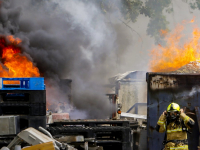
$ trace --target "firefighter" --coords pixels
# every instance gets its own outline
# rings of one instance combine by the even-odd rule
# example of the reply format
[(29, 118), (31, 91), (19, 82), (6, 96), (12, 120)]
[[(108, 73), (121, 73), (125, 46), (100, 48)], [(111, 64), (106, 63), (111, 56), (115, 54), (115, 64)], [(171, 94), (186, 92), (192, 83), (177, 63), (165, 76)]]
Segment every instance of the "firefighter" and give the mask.
[(188, 129), (191, 129), (194, 125), (194, 120), (187, 116), (183, 111), (177, 103), (172, 103), (167, 107), (167, 111), (164, 111), (160, 117), (157, 123), (156, 130), (161, 133), (166, 132), (165, 137), (163, 144), (165, 145), (164, 148), (164, 150), (188, 150), (188, 144), (187, 135)]

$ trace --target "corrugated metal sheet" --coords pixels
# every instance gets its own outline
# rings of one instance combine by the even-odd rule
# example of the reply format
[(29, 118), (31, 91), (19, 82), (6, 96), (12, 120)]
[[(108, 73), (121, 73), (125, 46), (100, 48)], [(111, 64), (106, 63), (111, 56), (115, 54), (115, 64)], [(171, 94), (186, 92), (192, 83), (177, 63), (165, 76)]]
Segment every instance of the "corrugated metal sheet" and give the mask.
[(18, 134), (19, 130), (20, 132), (19, 121), (19, 116), (0, 116), (0, 135), (11, 135)]
[(165, 133), (158, 133), (155, 129), (156, 124), (159, 118), (159, 117), (164, 110), (166, 110), (167, 106), (172, 102), (178, 103), (181, 107), (181, 108), (185, 108), (186, 114), (195, 120), (195, 125), (192, 130), (192, 134), (188, 134), (189, 145), (189, 149), (196, 149), (199, 144), (199, 131), (197, 119), (195, 113), (195, 107), (200, 107), (200, 74), (177, 74), (155, 73), (147, 73), (147, 109), (147, 121), (148, 119), (147, 126), (148, 150), (153, 150), (157, 149), (159, 150), (163, 147), (162, 143), (164, 138)]

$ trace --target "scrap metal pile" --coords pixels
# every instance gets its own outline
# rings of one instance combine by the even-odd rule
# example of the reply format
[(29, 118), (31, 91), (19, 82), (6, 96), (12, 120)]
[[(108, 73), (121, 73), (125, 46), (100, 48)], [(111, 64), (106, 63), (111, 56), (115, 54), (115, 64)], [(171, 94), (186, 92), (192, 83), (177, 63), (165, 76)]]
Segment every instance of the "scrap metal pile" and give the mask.
[[(47, 128), (48, 132), (56, 139), (60, 142), (63, 142), (63, 140), (68, 144), (75, 145), (75, 148), (80, 149), (81, 149), (81, 147), (87, 144), (87, 146), (94, 147), (95, 150), (104, 149), (110, 149), (112, 148), (116, 150), (131, 150), (132, 148), (131, 143), (132, 145), (131, 130), (133, 129), (137, 129), (139, 125), (137, 121), (131, 120), (133, 121), (117, 120), (104, 119), (101, 119), (97, 120), (61, 120), (48, 125), (50, 126), (48, 127)], [(74, 137), (74, 138), (69, 140), (70, 137)], [(79, 143), (84, 143), (84, 145), (83, 144)]]
[[(69, 145), (64, 143), (61, 143), (54, 139), (53, 138), (50, 133), (43, 128), (41, 127), (39, 127), (39, 131), (31, 127), (28, 128), (20, 132), (10, 143), (7, 147), (2, 147), (1, 150), (10, 150), (14, 149), (21, 150), (21, 149), (26, 150), (38, 149), (39, 150), (45, 149), (54, 150), (61, 150), (59, 149), (66, 150), (78, 150)], [(24, 147), (22, 146), (23, 144), (24, 146)]]
[[(0, 95), (2, 98), (0, 102), (0, 150), (12, 150), (17, 147), (21, 150), (42, 149), (42, 147), (49, 147), (49, 150), (74, 150), (78, 149), (93, 150), (107, 150), (113, 148), (116, 150), (130, 150), (134, 149), (137, 150), (139, 138), (139, 134), (137, 132), (139, 128), (144, 129), (137, 120), (114, 120), (110, 119), (94, 120), (69, 120), (69, 113), (46, 113), (46, 90), (44, 82), (44, 78), (0, 78)], [(5, 84), (5, 81), (19, 81), (21, 84)], [(38, 131), (38, 126), (40, 131)]]

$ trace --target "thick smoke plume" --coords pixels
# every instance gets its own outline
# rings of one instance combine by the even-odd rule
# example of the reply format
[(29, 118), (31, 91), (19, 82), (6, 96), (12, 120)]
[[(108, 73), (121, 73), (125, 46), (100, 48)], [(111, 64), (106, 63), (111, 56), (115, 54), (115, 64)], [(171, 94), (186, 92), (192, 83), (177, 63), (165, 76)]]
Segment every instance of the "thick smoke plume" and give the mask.
[(87, 3), (77, 0), (60, 1), (62, 0), (53, 1), (35, 0), (1, 0), (0, 15), (0, 34), (5, 35), (13, 35), (20, 38), (22, 41), (21, 45), (23, 54), (29, 57), (39, 69), (42, 75), (45, 77), (47, 86), (47, 99), (48, 103), (57, 103), (65, 106), (65, 111), (70, 113), (71, 106), (70, 106), (69, 102), (66, 103), (67, 98), (64, 91), (59, 86), (60, 78), (68, 78), (72, 79), (72, 88), (74, 109), (71, 113), (75, 115), (75, 118), (106, 118), (111, 113), (109, 102), (104, 93), (106, 93), (102, 87), (111, 67), (115, 65), (115, 61), (111, 61), (115, 56), (115, 45), (116, 35), (115, 31), (111, 28), (109, 23), (106, 23), (105, 17), (97, 6), (92, 3)]
[[(143, 15), (139, 16), (134, 24), (120, 17), (120, 11), (115, 12), (116, 9), (109, 13), (104, 13), (98, 4), (99, 0), (9, 0), (0, 0), (0, 35), (14, 35), (22, 40), (21, 46), (23, 55), (25, 55), (39, 68), (40, 72), (45, 78), (47, 89), (47, 97), (48, 103), (60, 105), (64, 111), (69, 113), (76, 118), (104, 118), (110, 114), (110, 106), (108, 101), (105, 97), (105, 92), (103, 86), (104, 82), (110, 77), (119, 73), (136, 70), (148, 70), (149, 52), (154, 44), (154, 39), (147, 36), (146, 30), (150, 27), (157, 28), (154, 24), (159, 25), (156, 21), (152, 24), (149, 24), (149, 18)], [(191, 20), (194, 16), (199, 16), (199, 11), (194, 11), (191, 13), (188, 9), (188, 5), (183, 2), (172, 1), (173, 13), (165, 15), (169, 23), (169, 30), (173, 29), (177, 24), (184, 20)], [(66, 91), (59, 86), (62, 78), (72, 79), (72, 102), (66, 101)], [(120, 8), (122, 0), (114, 0), (113, 3)], [(152, 5), (153, 9), (161, 9), (156, 5)], [(199, 24), (198, 17), (194, 21)], [(186, 35), (192, 32), (188, 31)], [(71, 102), (74, 106), (72, 109)]]

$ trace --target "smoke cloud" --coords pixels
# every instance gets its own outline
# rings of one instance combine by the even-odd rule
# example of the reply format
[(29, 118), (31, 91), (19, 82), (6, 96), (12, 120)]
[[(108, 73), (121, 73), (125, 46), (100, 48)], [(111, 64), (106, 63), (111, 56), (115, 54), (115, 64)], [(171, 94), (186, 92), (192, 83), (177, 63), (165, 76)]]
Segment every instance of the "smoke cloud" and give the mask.
[(196, 87), (193, 87), (189, 94), (190, 97), (194, 96), (196, 93), (200, 92), (200, 87), (198, 86), (194, 86)]
[[(47, 88), (47, 99), (49, 103), (61, 105), (65, 106), (64, 111), (70, 113), (73, 118), (105, 118), (111, 113), (109, 101), (105, 95), (106, 91), (103, 87), (108, 78), (116, 74), (135, 70), (148, 71), (149, 51), (154, 44), (154, 39), (147, 36), (146, 30), (148, 26), (149, 18), (143, 15), (139, 16), (136, 23), (130, 23), (124, 24), (119, 12), (112, 11), (109, 14), (103, 13), (102, 9), (93, 0), (1, 0), (0, 7), (0, 34), (5, 35), (13, 35), (20, 38), (22, 42), (20, 45), (22, 49), (22, 53), (28, 57), (39, 69), (41, 74), (45, 77)], [(183, 20), (189, 20), (193, 18), (193, 15), (197, 15), (200, 11), (193, 11), (193, 14), (189, 13), (187, 4), (180, 2), (179, 3), (174, 1), (172, 6), (174, 11), (170, 14), (166, 14), (166, 17), (169, 22), (169, 28), (173, 29), (177, 24)], [(71, 106), (71, 102), (66, 95), (65, 87), (61, 88), (60, 84), (63, 78), (72, 79), (72, 93), (73, 109)], [(115, 0), (116, 6), (121, 6), (120, 0)], [(200, 24), (196, 17), (197, 24)]]
[(99, 8), (94, 3), (90, 2), (90, 3), (77, 0), (71, 0), (67, 1), (61, 0), (54, 1), (12, 0), (4, 0), (1, 2), (0, 15), (0, 34), (7, 35), (11, 34), (21, 39), (22, 41), (21, 45), (23, 54), (29, 57), (39, 69), (41, 73), (45, 78), (47, 86), (47, 103), (51, 103), (65, 106), (64, 111), (70, 113), (71, 108), (70, 103), (64, 91), (60, 88), (59, 83), (61, 78), (68, 78), (72, 79), (72, 96), (74, 108), (72, 112), (71, 112), (75, 118), (107, 118), (110, 114), (110, 105), (107, 97), (105, 96), (106, 92), (103, 87), (103, 85), (110, 72), (110, 67), (114, 66), (115, 64), (116, 33), (109, 23), (107, 23), (106, 19)]

